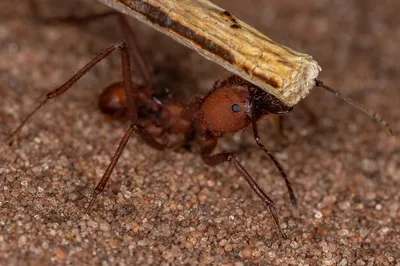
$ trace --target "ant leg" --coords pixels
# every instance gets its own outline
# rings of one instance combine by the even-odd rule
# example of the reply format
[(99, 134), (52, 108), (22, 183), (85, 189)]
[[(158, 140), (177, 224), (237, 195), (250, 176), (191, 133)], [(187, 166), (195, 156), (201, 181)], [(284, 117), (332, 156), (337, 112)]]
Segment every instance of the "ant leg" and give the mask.
[(372, 118), (379, 123), (382, 127), (386, 128), (390, 135), (396, 135), (396, 134), (387, 121), (384, 120), (382, 116), (371, 110), (366, 108), (355, 102), (351, 99), (345, 96), (344, 96), (337, 91), (326, 85), (321, 81), (319, 80), (315, 80), (316, 82), (316, 87), (322, 88), (329, 92), (333, 94), (337, 97), (363, 112)]
[(122, 30), (124, 36), (127, 40), (130, 46), (133, 58), (138, 66), (140, 72), (146, 83), (146, 88), (154, 88), (154, 83), (151, 71), (150, 70), (151, 68), (149, 63), (143, 55), (144, 54), (135, 36), (136, 35), (133, 29), (128, 22), (125, 16), (118, 13), (118, 22)]
[(117, 149), (112, 158), (110, 163), (107, 168), (98, 184), (96, 186), (90, 197), (89, 203), (86, 209), (86, 213), (90, 213), (96, 199), (99, 194), (103, 192), (106, 185), (110, 177), (112, 172), (116, 165), (124, 149), (125, 148), (132, 133), (134, 131), (150, 146), (158, 150), (162, 150), (165, 148), (164, 144), (157, 142), (142, 125), (136, 123), (132, 123), (126, 132), (121, 140)]
[(65, 92), (70, 88), (87, 72), (101, 61), (108, 56), (117, 48), (122, 46), (124, 42), (120, 42), (110, 46), (99, 53), (88, 63), (70, 78), (69, 80), (59, 87), (49, 92), (43, 100), (31, 111), (15, 130), (11, 133), (7, 139), (6, 143), (10, 144), (15, 136), (19, 131), (33, 115), (49, 101), (59, 96)]
[(131, 48), (132, 57), (138, 67), (140, 73), (146, 83), (146, 87), (149, 91), (148, 95), (152, 94), (150, 88), (153, 88), (154, 85), (150, 64), (143, 55), (143, 52), (135, 36), (136, 36), (134, 30), (130, 25), (125, 16), (118, 12), (114, 11), (110, 11), (104, 13), (88, 15), (89, 16), (80, 17), (72, 16), (64, 18), (60, 18), (46, 19), (45, 23), (72, 23), (76, 24), (89, 23), (95, 21), (104, 19), (113, 16), (117, 17), (118, 23), (123, 33), (124, 38), (126, 39), (129, 44), (130, 50)]
[(59, 87), (49, 92), (46, 96), (27, 116), (16, 129), (12, 132), (8, 138), (7, 143), (11, 143), (12, 140), (17, 133), (34, 114), (49, 101), (63, 94), (69, 89), (87, 72), (93, 67), (113, 52), (118, 47), (121, 51), (121, 59), (123, 68), (124, 86), (127, 99), (128, 115), (132, 122), (129, 128), (121, 140), (117, 150), (114, 155), (113, 158), (91, 198), (87, 211), (90, 211), (90, 209), (93, 204), (96, 197), (104, 188), (115, 166), (133, 131), (135, 131), (146, 143), (154, 148), (161, 150), (164, 149), (164, 145), (156, 141), (142, 125), (138, 124), (138, 120), (136, 110), (136, 95), (137, 95), (130, 77), (130, 66), (128, 44), (124, 41), (112, 45), (98, 54), (88, 63), (69, 79), (69, 80)]
[(124, 135), (120, 142), (116, 151), (113, 156), (111, 161), (103, 175), (102, 179), (100, 181), (97, 185), (94, 191), (92, 192), (89, 203), (86, 209), (86, 213), (90, 213), (91, 210), (96, 198), (104, 189), (109, 179), (111, 174), (117, 163), (123, 151), (126, 146), (131, 135), (134, 129), (134, 124), (131, 124), (129, 128)]
[(130, 56), (129, 51), (130, 51), (128, 43), (124, 43), (121, 47), (121, 54), (122, 70), (124, 87), (126, 98), (126, 103), (128, 111), (128, 116), (131, 120), (131, 124), (134, 125), (134, 131), (139, 135), (140, 135), (145, 142), (152, 147), (158, 150), (162, 150), (165, 149), (165, 145), (155, 140), (152, 136), (143, 125), (139, 124), (138, 119), (136, 104), (136, 100), (138, 95), (137, 88), (138, 87), (134, 86), (130, 75), (131, 71), (130, 62)]
[(202, 149), (202, 158), (204, 162), (208, 165), (213, 166), (226, 162), (232, 162), (235, 167), (240, 174), (247, 182), (252, 189), (267, 206), (282, 237), (286, 239), (287, 237), (281, 229), (277, 211), (275, 206), (271, 198), (267, 196), (265, 192), (261, 189), (254, 179), (240, 163), (232, 153), (228, 153), (224, 152), (213, 155), (210, 154), (216, 145), (216, 140), (212, 140), (212, 141), (208, 143), (203, 143), (205, 144)]
[(272, 160), (279, 171), (281, 175), (284, 180), (289, 193), (290, 199), (293, 206), (297, 209), (297, 201), (289, 180), (283, 168), (279, 162), (271, 152), (265, 148), (265, 147), (260, 141), (259, 134), (258, 136), (257, 122), (256, 118), (258, 117), (257, 112), (256, 105), (254, 101), (254, 97), (252, 97), (251, 104), (252, 113), (251, 114), (252, 125), (253, 135), (255, 140), (257, 144), (270, 158)]
[(137, 94), (136, 86), (133, 85), (130, 75), (131, 71), (128, 43), (124, 42), (120, 47), (121, 51), (121, 55), (122, 71), (125, 94), (126, 94), (126, 103), (128, 111), (128, 116), (131, 121), (129, 128), (121, 140), (117, 149), (113, 156), (111, 161), (99, 183), (98, 183), (91, 196), (85, 213), (90, 213), (96, 198), (104, 189), (110, 177), (112, 172), (118, 161), (133, 131), (137, 133), (148, 145), (158, 150), (162, 150), (165, 149), (165, 145), (155, 140), (143, 125), (139, 124), (136, 106)]

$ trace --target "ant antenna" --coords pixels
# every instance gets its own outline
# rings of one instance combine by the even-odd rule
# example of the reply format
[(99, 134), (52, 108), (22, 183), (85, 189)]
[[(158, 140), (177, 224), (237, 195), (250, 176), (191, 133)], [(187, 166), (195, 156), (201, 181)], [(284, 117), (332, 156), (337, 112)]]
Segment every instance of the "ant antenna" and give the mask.
[(396, 135), (394, 131), (386, 120), (384, 120), (382, 116), (375, 112), (371, 110), (366, 108), (359, 104), (355, 102), (351, 99), (345, 96), (344, 96), (337, 91), (326, 85), (321, 81), (319, 80), (315, 80), (316, 84), (315, 86), (321, 88), (322, 88), (348, 103), (349, 104), (363, 112), (372, 118), (376, 121), (389, 132), (389, 134), (393, 135), (394, 136)]

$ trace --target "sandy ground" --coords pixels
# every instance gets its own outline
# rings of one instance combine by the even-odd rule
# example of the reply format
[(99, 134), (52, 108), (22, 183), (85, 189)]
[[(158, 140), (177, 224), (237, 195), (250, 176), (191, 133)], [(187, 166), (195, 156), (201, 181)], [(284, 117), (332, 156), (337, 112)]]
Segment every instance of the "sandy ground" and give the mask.
[[(304, 102), (319, 116), (319, 125), (312, 125), (303, 109), (297, 108), (285, 119), (285, 128), (290, 144), (281, 145), (268, 119), (261, 127), (263, 142), (274, 152), (288, 173), (299, 201), (299, 214), (292, 211), (285, 187), (273, 165), (256, 146), (249, 130), (222, 141), (222, 147), (236, 152), (239, 159), (276, 203), (287, 239), (281, 239), (266, 208), (232, 166), (206, 167), (198, 155), (187, 151), (157, 152), (133, 136), (105, 191), (98, 199), (90, 216), (83, 213), (88, 197), (105, 169), (127, 125), (118, 121), (107, 121), (97, 108), (97, 96), (106, 85), (120, 78), (119, 57), (114, 56), (97, 67), (64, 96), (46, 106), (25, 126), (12, 146), (5, 145), (4, 140), (46, 92), (65, 81), (97, 52), (120, 38), (113, 19), (78, 27), (69, 25), (45, 26), (36, 20), (28, 1), (4, 1), (0, 3), (0, 145), (0, 265), (46, 265), (50, 264), (101, 265), (273, 265), (400, 265), (400, 138), (391, 137), (366, 116), (327, 93), (315, 90)], [(342, 92), (383, 115), (400, 132), (399, 86), (400, 82), (400, 33), (399, 1), (338, 0), (334, 1), (310, 0), (273, 0), (215, 1), (274, 39), (293, 48), (313, 55), (323, 68), (320, 78)], [(229, 75), (226, 71), (136, 21), (132, 21), (147, 56), (154, 66), (158, 84), (176, 93), (193, 96), (210, 88), (214, 81)], [(39, 14), (44, 17), (54, 16), (81, 15), (107, 10), (97, 1), (37, 1)]]

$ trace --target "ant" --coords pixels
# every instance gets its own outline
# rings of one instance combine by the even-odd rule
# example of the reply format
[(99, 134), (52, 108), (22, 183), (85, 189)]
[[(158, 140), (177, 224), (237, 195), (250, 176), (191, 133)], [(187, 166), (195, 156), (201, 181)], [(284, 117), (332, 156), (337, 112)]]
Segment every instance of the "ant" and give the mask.
[[(7, 142), (10, 143), (21, 128), (35, 113), (49, 101), (63, 94), (89, 70), (116, 50), (120, 50), (121, 57), (123, 81), (112, 84), (106, 88), (99, 97), (99, 106), (102, 112), (108, 115), (116, 117), (128, 117), (130, 124), (100, 181), (91, 196), (85, 212), (90, 213), (98, 195), (103, 192), (112, 172), (118, 161), (131, 136), (134, 132), (142, 138), (145, 143), (157, 150), (184, 146), (191, 142), (196, 142), (200, 145), (202, 159), (207, 165), (214, 166), (227, 162), (233, 164), (237, 171), (247, 182), (251, 188), (267, 206), (271, 214), (281, 236), (287, 238), (281, 229), (277, 211), (272, 199), (263, 191), (251, 175), (238, 160), (233, 153), (225, 152), (212, 154), (220, 138), (227, 133), (234, 133), (242, 129), (251, 127), (256, 144), (267, 154), (279, 171), (286, 185), (292, 206), (297, 209), (297, 201), (290, 182), (282, 166), (271, 152), (261, 143), (256, 123), (269, 114), (282, 115), (290, 112), (294, 108), (281, 102), (278, 98), (247, 81), (235, 75), (229, 77), (224, 80), (216, 82), (208, 94), (186, 105), (177, 102), (156, 92), (147, 63), (135, 38), (133, 29), (122, 15), (114, 12), (108, 14), (117, 14), (118, 21), (126, 40), (114, 44), (100, 52), (88, 63), (61, 86), (49, 92), (43, 100), (36, 106), (10, 135)], [(393, 130), (379, 115), (355, 103), (350, 99), (343, 96), (317, 79), (315, 87), (320, 87), (332, 93), (376, 119), (393, 134)], [(144, 85), (134, 84), (131, 79), (131, 54), (144, 81)], [(104, 17), (105, 14), (90, 16), (89, 20), (99, 17)], [(77, 19), (80, 23), (86, 19)]]

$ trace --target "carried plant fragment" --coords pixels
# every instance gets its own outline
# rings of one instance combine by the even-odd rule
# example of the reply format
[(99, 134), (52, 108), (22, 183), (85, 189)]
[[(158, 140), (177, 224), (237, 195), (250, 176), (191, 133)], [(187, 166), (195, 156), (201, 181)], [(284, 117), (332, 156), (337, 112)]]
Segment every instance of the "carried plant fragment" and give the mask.
[(135, 17), (161, 32), (169, 36), (178, 42), (193, 49), (206, 58), (215, 62), (232, 72), (272, 94), (289, 106), (293, 106), (306, 96), (316, 84), (315, 80), (321, 68), (315, 60), (309, 55), (301, 53), (275, 42), (257, 30), (237, 18), (229, 12), (206, 0), (98, 0), (125, 14)]

